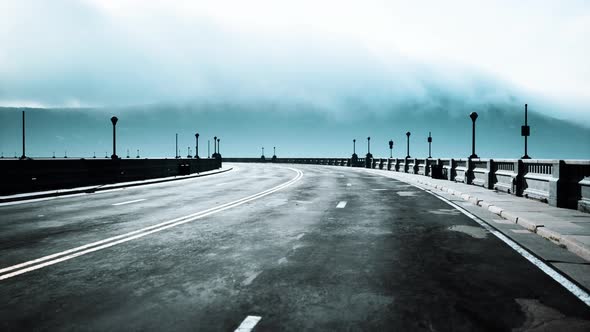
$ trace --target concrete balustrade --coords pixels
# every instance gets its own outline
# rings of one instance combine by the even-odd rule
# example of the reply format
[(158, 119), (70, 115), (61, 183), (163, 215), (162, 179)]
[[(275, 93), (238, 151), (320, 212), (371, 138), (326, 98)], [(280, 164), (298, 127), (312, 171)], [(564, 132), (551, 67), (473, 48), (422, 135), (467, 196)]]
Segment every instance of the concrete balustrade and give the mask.
[(521, 160), (509, 159), (494, 159), (491, 168), (491, 177), (492, 189), (520, 196), (522, 196), (522, 177), (523, 165)]
[[(442, 159), (396, 158), (387, 159), (381, 158), (359, 158), (354, 165), (351, 159), (328, 159), (324, 158), (308, 159), (285, 159), (277, 158), (276, 162), (284, 162), (305, 163), (386, 169), (392, 171), (418, 174), (482, 187), (545, 202), (553, 206), (577, 209), (581, 211), (590, 212), (590, 160), (538, 160), (500, 159), (462, 159), (446, 158)], [(223, 158), (229, 162), (261, 162), (261, 158)]]
[(471, 184), (473, 179), (472, 168), (472, 164), (469, 159), (454, 159), (455, 163), (455, 173), (454, 182), (461, 182), (467, 184)]

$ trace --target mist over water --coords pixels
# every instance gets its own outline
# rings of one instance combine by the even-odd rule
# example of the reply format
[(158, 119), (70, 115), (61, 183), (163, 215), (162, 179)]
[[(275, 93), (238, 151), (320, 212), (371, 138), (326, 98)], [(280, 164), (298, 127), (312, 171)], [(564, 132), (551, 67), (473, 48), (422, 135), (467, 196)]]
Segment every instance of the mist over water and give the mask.
[(590, 6), (583, 1), (571, 1), (566, 7), (549, 2), (519, 2), (419, 1), (412, 3), (371, 0), (364, 2), (316, 1), (281, 2), (254, 0), (246, 3), (223, 0), (211, 2), (111, 0), (58, 1), (7, 0), (0, 3), (0, 20), (6, 28), (0, 30), (0, 106), (8, 107), (0, 110), (0, 148), (8, 156), (20, 150), (18, 107), (46, 108), (29, 112), (28, 150), (34, 155), (68, 154), (81, 155), (110, 153), (110, 115), (120, 117), (120, 151), (140, 149), (145, 156), (174, 155), (174, 133), (181, 134), (183, 151), (193, 144), (193, 133), (198, 131), (205, 137), (222, 136), (222, 154), (232, 156), (259, 156), (261, 146), (277, 146), (282, 156), (346, 156), (351, 153), (350, 140), (357, 138), (361, 152), (367, 135), (373, 137), (375, 155), (388, 156), (387, 141), (395, 140), (397, 156), (405, 156), (405, 131), (412, 131), (411, 155), (426, 156), (426, 136), (430, 130), (434, 137), (433, 151), (438, 155), (462, 157), (470, 154), (470, 111), (479, 112), (477, 151), (481, 157), (518, 157), (523, 154), (520, 133), (525, 102), (529, 104), (532, 135), (529, 142), (533, 158), (590, 158), (590, 77), (590, 44), (579, 42), (590, 33)]

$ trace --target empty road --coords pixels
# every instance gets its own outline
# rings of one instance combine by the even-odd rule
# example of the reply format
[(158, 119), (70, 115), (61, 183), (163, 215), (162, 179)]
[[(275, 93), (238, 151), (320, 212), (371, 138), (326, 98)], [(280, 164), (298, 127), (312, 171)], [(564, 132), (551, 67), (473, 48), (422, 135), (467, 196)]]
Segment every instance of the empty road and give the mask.
[(224, 164), (235, 169), (219, 175), (39, 201), (0, 205), (0, 331), (229, 331), (300, 331), (304, 330), (359, 331), (590, 331), (590, 309), (580, 299), (468, 216), (428, 192), (368, 170), (312, 165)]

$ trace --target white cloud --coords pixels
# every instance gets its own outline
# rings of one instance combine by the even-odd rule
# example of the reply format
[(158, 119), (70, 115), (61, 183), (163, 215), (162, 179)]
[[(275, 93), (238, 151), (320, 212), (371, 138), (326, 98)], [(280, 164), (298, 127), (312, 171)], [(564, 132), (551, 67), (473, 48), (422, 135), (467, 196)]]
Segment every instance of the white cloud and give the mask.
[(339, 96), (372, 98), (375, 104), (397, 98), (421, 98), (434, 83), (446, 92), (475, 101), (505, 100), (512, 95), (550, 102), (570, 114), (587, 113), (590, 101), (590, 44), (583, 41), (590, 33), (590, 4), (583, 1), (439, 1), (279, 1), (263, 0), (239, 1), (219, 0), (215, 1), (65, 0), (46, 2), (8, 0), (2, 5), (0, 19), (4, 27), (0, 32), (0, 100), (35, 100), (41, 104), (86, 105), (109, 105), (206, 98), (283, 98), (313, 102), (322, 106), (341, 107)]

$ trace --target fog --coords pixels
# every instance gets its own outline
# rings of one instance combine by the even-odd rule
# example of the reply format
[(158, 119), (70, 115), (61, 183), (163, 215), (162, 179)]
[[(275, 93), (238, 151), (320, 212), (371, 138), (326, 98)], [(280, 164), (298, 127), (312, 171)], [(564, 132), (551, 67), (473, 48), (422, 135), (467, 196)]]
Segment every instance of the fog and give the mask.
[(157, 104), (180, 107), (211, 102), (241, 105), (274, 104), (277, 112), (305, 108), (339, 117), (350, 117), (359, 112), (372, 113), (431, 111), (443, 110), (457, 114), (494, 107), (521, 112), (523, 103), (528, 103), (531, 109), (553, 117), (590, 124), (590, 82), (589, 45), (580, 41), (590, 33), (590, 5), (582, 1), (568, 3), (527, 1), (515, 5), (507, 1), (482, 2), (475, 5), (465, 1), (436, 2), (418, 1), (408, 4), (386, 1), (349, 2), (331, 1), (322, 2), (226, 1), (204, 2), (180, 1), (53, 1), (7, 0), (0, 5), (0, 106), (67, 107), (89, 107), (108, 110)]

